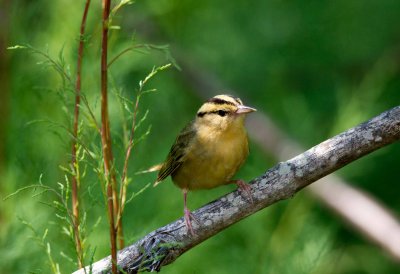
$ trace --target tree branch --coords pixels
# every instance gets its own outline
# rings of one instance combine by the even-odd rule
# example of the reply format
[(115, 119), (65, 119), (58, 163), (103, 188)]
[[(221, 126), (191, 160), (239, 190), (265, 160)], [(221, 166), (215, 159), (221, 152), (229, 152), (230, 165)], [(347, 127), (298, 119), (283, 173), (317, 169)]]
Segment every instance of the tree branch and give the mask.
[[(293, 197), (298, 191), (315, 181), (356, 160), (363, 156), (400, 139), (400, 105), (368, 121), (346, 131), (317, 145), (303, 153), (285, 162), (281, 162), (261, 176), (251, 181), (253, 200), (252, 204), (236, 190), (212, 202), (193, 212), (194, 217), (199, 221), (193, 223), (195, 237), (187, 233), (183, 218), (158, 229), (150, 233), (137, 242), (120, 251), (118, 255), (118, 267), (129, 273), (135, 273), (140, 270), (157, 271), (164, 265), (170, 264), (185, 252), (231, 225), (252, 214), (276, 202)], [(111, 264), (109, 256), (91, 265), (93, 273), (100, 273), (109, 272)], [(75, 271), (75, 274), (84, 273), (83, 269)]]
[[(400, 263), (400, 223), (397, 216), (391, 212), (392, 211), (370, 194), (344, 180), (337, 175), (332, 174), (318, 181), (318, 183), (310, 185), (307, 189), (311, 194), (323, 204), (343, 219), (344, 222), (351, 225), (355, 231), (363, 235), (367, 239), (378, 246), (396, 262)], [(259, 145), (261, 149), (267, 153), (271, 153), (281, 160), (289, 158), (304, 151), (299, 145), (289, 138), (263, 113), (256, 113), (248, 117), (247, 126), (249, 134), (253, 141)]]
[[(331, 175), (326, 177), (317, 184), (313, 184), (306, 189), (324, 205), (329, 209), (336, 213), (344, 222), (351, 225), (355, 232), (361, 234), (369, 241), (381, 247), (384, 252), (392, 257), (396, 262), (400, 262), (400, 223), (397, 216), (390, 211), (383, 203), (379, 201), (372, 195), (363, 191), (336, 175)], [(288, 137), (286, 133), (279, 128), (266, 113), (257, 112), (251, 115), (247, 119), (247, 127), (250, 138), (266, 153), (274, 155), (278, 160), (282, 161), (301, 153), (304, 149), (294, 140)], [(185, 68), (181, 73), (183, 79), (186, 85), (191, 87), (191, 91), (205, 100), (213, 96), (216, 90), (229, 90), (230, 94), (234, 95), (237, 93), (229, 87), (217, 76), (209, 71), (201, 67), (201, 65), (190, 58), (190, 54), (175, 46), (174, 55), (181, 66)], [(159, 25), (155, 24), (156, 20), (146, 20), (146, 26), (152, 31), (148, 32), (140, 32), (149, 40), (160, 39), (163, 35)], [(365, 211), (363, 216), (357, 215), (357, 209), (347, 206), (355, 201), (357, 200), (357, 208), (375, 209), (371, 211)], [(376, 211), (380, 214), (379, 220), (380, 224), (379, 229), (371, 223), (376, 224)], [(241, 96), (246, 92), (239, 92), (238, 96), (246, 101), (249, 101)], [(167, 36), (163, 40), (170, 40)], [(340, 204), (336, 201), (340, 199)]]
[[(352, 226), (356, 233), (359, 233), (372, 243), (377, 245), (396, 262), (400, 263), (400, 223), (397, 216), (381, 202), (372, 195), (360, 189), (341, 178), (337, 175), (330, 175), (307, 188), (310, 193), (324, 205), (338, 215), (346, 223)], [(275, 124), (272, 120), (266, 113), (256, 112), (248, 117), (246, 122), (249, 135), (252, 140), (266, 153), (274, 155), (276, 159), (282, 161), (301, 153), (304, 149), (301, 145), (291, 138)], [(177, 58), (179, 63), (186, 68), (182, 72), (187, 84), (191, 86), (193, 92), (205, 99), (214, 96), (213, 91), (221, 89), (226, 86), (216, 75), (200, 68), (200, 64), (194, 64), (186, 55), (181, 53)], [(244, 92), (236, 92), (229, 88), (229, 93), (240, 97), (247, 102), (246, 98), (241, 97)], [(363, 209), (363, 214), (359, 214), (359, 209)], [(357, 206), (354, 206), (354, 201), (357, 201)], [(379, 222), (379, 226), (375, 225)]]

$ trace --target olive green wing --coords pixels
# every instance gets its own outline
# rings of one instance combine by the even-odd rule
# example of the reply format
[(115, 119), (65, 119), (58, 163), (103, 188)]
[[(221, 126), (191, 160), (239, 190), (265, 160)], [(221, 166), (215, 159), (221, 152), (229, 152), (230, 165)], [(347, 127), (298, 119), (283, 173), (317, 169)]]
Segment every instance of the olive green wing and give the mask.
[(168, 155), (166, 160), (159, 171), (157, 179), (154, 185), (155, 186), (166, 178), (178, 169), (181, 165), (185, 159), (186, 154), (188, 153), (191, 142), (193, 141), (196, 134), (196, 130), (194, 126), (194, 121), (192, 121), (181, 131), (179, 135), (176, 139)]

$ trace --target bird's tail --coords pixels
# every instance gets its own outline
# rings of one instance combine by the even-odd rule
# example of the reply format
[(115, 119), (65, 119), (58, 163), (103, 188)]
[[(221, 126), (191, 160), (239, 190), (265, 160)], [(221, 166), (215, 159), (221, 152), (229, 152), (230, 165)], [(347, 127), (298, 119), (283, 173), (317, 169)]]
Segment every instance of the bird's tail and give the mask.
[[(153, 172), (158, 171), (162, 168), (163, 164), (164, 163), (160, 163), (160, 164), (155, 165), (145, 170), (140, 171), (135, 173), (136, 174), (141, 174)], [(153, 186), (153, 187), (157, 186), (161, 181), (157, 179), (154, 183)]]
[(158, 164), (151, 167), (145, 170), (139, 171), (134, 174), (141, 174), (148, 173), (152, 172), (159, 171), (163, 165), (162, 163), (160, 164)]

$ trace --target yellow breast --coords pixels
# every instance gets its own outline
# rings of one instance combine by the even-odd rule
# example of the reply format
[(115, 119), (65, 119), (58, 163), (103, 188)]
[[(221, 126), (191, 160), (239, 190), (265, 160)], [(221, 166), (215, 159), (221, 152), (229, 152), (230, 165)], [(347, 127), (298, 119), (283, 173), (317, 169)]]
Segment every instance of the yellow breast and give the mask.
[(244, 162), (248, 155), (248, 142), (246, 133), (242, 121), (236, 125), (234, 125), (227, 130), (219, 132), (206, 127), (198, 128), (196, 136), (188, 150), (182, 165), (172, 176), (173, 181), (181, 188), (186, 188), (190, 190), (211, 188), (228, 183), (240, 167)]

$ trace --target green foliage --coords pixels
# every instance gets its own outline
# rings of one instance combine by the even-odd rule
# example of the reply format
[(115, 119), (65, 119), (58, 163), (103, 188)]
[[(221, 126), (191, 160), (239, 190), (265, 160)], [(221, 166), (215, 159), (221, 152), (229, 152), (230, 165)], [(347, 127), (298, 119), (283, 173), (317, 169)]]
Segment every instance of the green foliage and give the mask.
[[(308, 147), (400, 103), (400, 83), (398, 59), (398, 29), (400, 14), (400, 2), (395, 0), (371, 1), (337, 1), (330, 3), (319, 1), (165, 1), (139, 1), (132, 5), (125, 5), (132, 1), (114, 1), (109, 59), (110, 77), (110, 118), (116, 166), (122, 167), (138, 92), (157, 88), (160, 92), (141, 97), (136, 126), (134, 155), (129, 162), (127, 201), (135, 199), (126, 205), (124, 222), (127, 244), (132, 242), (156, 228), (182, 216), (181, 193), (168, 180), (155, 189), (149, 187), (156, 175), (136, 173), (162, 161), (180, 129), (192, 118), (201, 102), (192, 92), (194, 81), (187, 72), (189, 67), (211, 73), (203, 81), (219, 79), (224, 87), (231, 87), (239, 92), (246, 103), (268, 113), (293, 137)], [(48, 1), (25, 1), (10, 1), (9, 20), (12, 31), (9, 36), (9, 111), (5, 141), (5, 162), (1, 176), (1, 199), (24, 188), (10, 199), (0, 201), (0, 273), (69, 273), (76, 269), (73, 242), (64, 203), (70, 203), (69, 183), (65, 176), (74, 170), (69, 166), (75, 67), (78, 33), (83, 4), (66, 0)], [(288, 201), (281, 202), (237, 224), (192, 250), (164, 269), (164, 273), (397, 273), (398, 267), (382, 251), (360, 236), (305, 192)], [(98, 187), (102, 168), (97, 123), (100, 105), (99, 86), (100, 5), (94, 1), (88, 19), (84, 57), (81, 114), (78, 143), (79, 171), (81, 177), (84, 205), (81, 223), (86, 246), (86, 262), (95, 261), (109, 254), (107, 220), (104, 216), (103, 192)], [(362, 159), (339, 171), (345, 179), (375, 196), (396, 212), (400, 211), (397, 183), (400, 147), (396, 144)], [(275, 163), (271, 156), (264, 154), (252, 143), (250, 158), (237, 176), (247, 180), (260, 174)], [(231, 190), (231, 185), (212, 190), (190, 193), (190, 208), (194, 209)], [(138, 83), (166, 63), (177, 65), (165, 46), (158, 45), (172, 44), (172, 51), (179, 59), (182, 70), (159, 74), (143, 88)], [(37, 177), (42, 180), (33, 191)]]
[[(40, 56), (37, 64), (51, 72), (55, 71), (59, 76), (61, 80), (58, 87), (54, 89), (69, 122), (65, 125), (57, 121), (46, 121), (49, 125), (57, 127), (63, 131), (55, 133), (60, 137), (64, 135), (76, 143), (76, 162), (59, 166), (65, 180), (57, 183), (57, 189), (42, 183), (42, 174), (40, 175), (39, 184), (21, 187), (3, 199), (15, 198), (19, 193), (31, 189), (41, 189), (31, 197), (41, 197), (49, 191), (56, 196), (55, 200), (44, 197), (40, 202), (54, 209), (55, 216), (58, 220), (50, 220), (48, 224), (54, 223), (58, 228), (58, 233), (66, 235), (65, 241), (71, 244), (71, 249), (75, 250), (75, 254), (67, 254), (65, 249), (59, 250), (59, 260), (64, 260), (62, 272), (68, 271), (68, 264), (72, 264), (72, 269), (76, 269), (77, 265), (72, 258), (77, 257), (85, 266), (93, 260), (94, 252), (87, 240), (89, 233), (95, 229), (102, 219), (97, 213), (93, 213), (90, 209), (104, 209), (107, 202), (106, 187), (103, 165), (102, 151), (99, 140), (100, 128), (96, 114), (100, 111), (90, 105), (86, 95), (95, 92), (92, 88), (83, 92), (76, 90), (74, 77), (71, 75), (69, 62), (64, 57), (64, 46), (59, 52), (57, 59), (53, 57), (48, 48), (41, 50), (28, 44), (8, 47), (8, 50), (27, 50), (30, 54)], [(149, 80), (158, 73), (172, 66), (168, 64), (155, 67), (139, 82), (139, 86), (136, 92), (136, 104), (127, 105), (132, 100), (126, 97), (122, 92), (116, 93), (123, 118), (120, 122), (124, 129), (124, 140), (130, 139), (119, 151), (120, 155), (126, 154), (120, 181), (120, 192), (119, 203), (122, 212), (126, 203), (131, 201), (149, 187), (150, 183), (148, 183), (136, 192), (132, 192), (126, 201), (126, 188), (131, 180), (126, 173), (128, 169), (128, 162), (131, 150), (150, 133), (150, 125), (147, 130), (137, 137), (135, 133), (145, 121), (149, 111), (147, 110), (143, 116), (139, 117), (139, 102), (143, 94), (155, 92), (155, 88), (145, 89)], [(78, 193), (80, 217), (78, 226), (76, 227), (70, 203), (73, 195), (70, 180), (73, 176), (82, 190), (96, 189), (96, 185), (88, 185), (93, 178), (101, 183), (97, 185), (98, 192), (103, 194), (104, 205), (98, 204), (99, 198), (92, 195), (86, 195), (86, 190)], [(43, 238), (38, 237), (38, 233), (31, 224), (24, 221), (27, 226), (33, 231), (37, 240), (47, 254), (47, 260), (53, 273), (60, 273), (60, 265), (52, 255), (49, 242), (44, 242), (49, 230), (46, 226)], [(77, 134), (73, 133), (71, 128), (73, 117), (72, 107), (77, 91), (83, 103), (79, 107), (86, 119), (80, 119)], [(112, 62), (116, 61), (124, 53), (135, 48), (154, 49), (163, 52), (168, 59), (175, 63), (169, 52), (168, 46), (161, 46), (141, 44), (130, 47), (113, 58)], [(121, 1), (113, 10), (109, 22), (110, 26), (112, 18), (121, 7), (132, 2), (129, 1)], [(127, 129), (129, 122), (133, 126), (129, 135)], [(78, 235), (80, 243), (78, 249), (75, 236)], [(27, 123), (34, 126), (39, 120), (35, 120)], [(118, 172), (119, 168), (116, 164), (113, 168)], [(86, 172), (91, 168), (92, 174)], [(109, 29), (117, 29), (111, 25)], [(59, 139), (65, 142), (65, 137)], [(80, 79), (86, 83), (85, 78)], [(88, 215), (93, 217), (88, 219)]]

